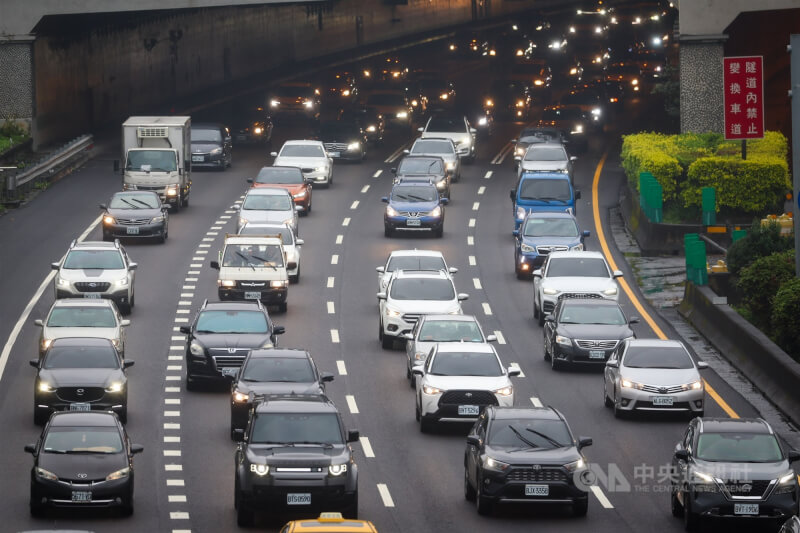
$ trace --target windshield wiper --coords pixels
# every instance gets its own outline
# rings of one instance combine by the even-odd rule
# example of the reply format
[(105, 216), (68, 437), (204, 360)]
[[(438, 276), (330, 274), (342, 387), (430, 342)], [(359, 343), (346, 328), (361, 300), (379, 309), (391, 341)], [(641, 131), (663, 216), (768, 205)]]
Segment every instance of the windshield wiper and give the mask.
[(120, 200), (121, 201), (128, 205), (132, 208), (135, 209), (139, 209), (139, 207), (126, 200), (123, 198), (119, 198)]
[(538, 446), (536, 444), (529, 440), (524, 437), (513, 425), (508, 425), (509, 429), (523, 442), (532, 448), (537, 448)]
[(433, 201), (433, 200), (426, 198), (414, 195), (409, 195), (409, 197), (408, 198), (422, 202), (426, 202)]
[[(146, 207), (147, 208), (155, 208), (143, 201), (135, 198), (132, 198), (133, 201), (138, 203)], [(123, 201), (125, 201), (124, 198)]]
[(327, 442), (309, 441), (299, 441), (294, 443), (295, 444), (310, 445), (318, 446), (322, 447), (326, 449), (331, 449), (334, 447), (333, 444)]
[(407, 197), (403, 195), (394, 195), (393, 199), (396, 200), (408, 200), (408, 197)]
[(289, 442), (269, 441), (255, 441), (257, 442), (252, 442), (252, 444), (264, 445), (277, 446), (282, 446), (293, 447), (294, 443)]
[(238, 251), (233, 252), (239, 256), (246, 261), (248, 266), (250, 266), (253, 271), (257, 270), (256, 269), (254, 265), (249, 261), (248, 256), (245, 255)]
[(265, 264), (262, 266), (267, 266), (273, 269), (273, 270), (277, 270), (276, 266), (272, 263), (275, 263), (259, 256), (253, 255), (250, 256), (250, 257), (257, 260), (261, 261)]
[(525, 428), (527, 431), (543, 438), (558, 448), (562, 448), (566, 446), (560, 443), (552, 438), (545, 434), (529, 428)]
[(212, 334), (221, 333), (216, 331), (210, 330), (205, 330), (199, 329), (195, 331), (195, 333), (204, 334)]

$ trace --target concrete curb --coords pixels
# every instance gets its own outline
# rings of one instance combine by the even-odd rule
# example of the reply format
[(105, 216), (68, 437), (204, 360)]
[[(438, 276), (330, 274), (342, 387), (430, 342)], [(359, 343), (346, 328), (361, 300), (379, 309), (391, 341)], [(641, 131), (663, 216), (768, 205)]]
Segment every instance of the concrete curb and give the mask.
[(800, 365), (758, 329), (747, 321), (727, 304), (714, 304), (720, 298), (708, 287), (695, 285), (687, 281), (685, 287), (684, 298), (678, 310), (726, 359), (752, 382), (754, 386), (793, 422), (800, 423)]

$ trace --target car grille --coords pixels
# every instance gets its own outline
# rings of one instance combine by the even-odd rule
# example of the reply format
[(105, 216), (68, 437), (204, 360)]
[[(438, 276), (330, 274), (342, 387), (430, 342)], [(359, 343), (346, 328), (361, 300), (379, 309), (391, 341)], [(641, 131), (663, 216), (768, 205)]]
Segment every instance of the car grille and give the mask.
[(614, 349), (619, 342), (616, 340), (580, 340), (576, 339), (576, 342), (579, 347), (585, 349), (602, 349), (606, 350), (610, 349)]
[(110, 286), (110, 282), (76, 282), (74, 285), (77, 290), (81, 292), (104, 292), (108, 290)]
[(346, 151), (348, 145), (345, 143), (338, 143), (332, 142), (334, 143), (323, 143), (324, 147), (325, 147), (326, 151), (340, 151), (338, 152)]
[(416, 324), (419, 319), (421, 315), (419, 314), (404, 314), (403, 316), (402, 314), (402, 319), (406, 322), (412, 324)]
[(581, 298), (600, 299), (604, 298), (600, 294), (596, 293), (564, 293), (559, 295), (559, 299), (563, 298), (564, 299)]
[(149, 186), (137, 185), (135, 190), (154, 191), (160, 191), (164, 190), (165, 186)]
[(426, 214), (423, 212), (399, 212), (400, 216), (407, 217), (417, 218), (418, 217), (423, 216)]
[(315, 170), (315, 169), (311, 167), (306, 167), (308, 168), (302, 168), (301, 171), (305, 174), (313, 173)]
[(233, 355), (233, 354), (222, 356), (212, 356), (216, 368), (219, 369), (229, 367), (241, 367), (247, 354), (248, 349), (242, 352), (238, 352), (242, 355)]
[(547, 245), (545, 246), (537, 246), (536, 248), (538, 255), (546, 255), (551, 252), (558, 251), (567, 251), (569, 247), (565, 246), (553, 246)]
[(478, 405), (482, 406), (489, 405), (497, 405), (497, 400), (495, 394), (489, 391), (463, 390), (446, 391), (442, 396), (439, 401), (440, 406), (448, 404), (455, 405)]
[(149, 218), (141, 218), (137, 219), (129, 218), (121, 218), (117, 217), (116, 220), (118, 224), (125, 225), (141, 225), (148, 224), (151, 219)]
[(642, 385), (641, 391), (648, 392), (658, 394), (673, 394), (684, 391), (681, 385), (674, 386), (666, 386), (662, 387), (650, 385)]
[(60, 400), (66, 402), (92, 402), (100, 400), (104, 395), (105, 390), (101, 387), (59, 387), (57, 390), (57, 395)]
[(771, 483), (771, 480), (756, 480), (752, 481), (730, 480), (725, 483), (726, 488), (732, 497), (763, 497)]
[(506, 476), (508, 481), (544, 482), (566, 482), (568, 479), (567, 475), (562, 469), (544, 468), (539, 468), (535, 469), (530, 467), (521, 467), (513, 466), (511, 471)]
[(263, 281), (237, 281), (237, 287), (241, 289), (249, 290), (256, 289), (261, 289), (266, 288), (267, 282)]

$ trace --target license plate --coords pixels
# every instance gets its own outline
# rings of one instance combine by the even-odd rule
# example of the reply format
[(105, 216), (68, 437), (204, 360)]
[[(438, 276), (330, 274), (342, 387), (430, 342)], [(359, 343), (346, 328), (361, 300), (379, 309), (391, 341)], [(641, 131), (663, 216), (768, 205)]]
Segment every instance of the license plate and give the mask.
[(237, 140), (240, 141), (245, 141), (247, 140), (247, 136), (245, 135), (237, 135)]
[(235, 367), (225, 367), (220, 370), (222, 377), (228, 377), (235, 378), (238, 374), (239, 369)]
[(333, 158), (337, 158), (341, 156), (340, 152), (329, 152), (329, 156)]
[(84, 503), (92, 501), (92, 493), (89, 491), (72, 491), (71, 496), (71, 501), (77, 503)]
[(549, 496), (549, 485), (525, 485), (525, 496)]
[(408, 218), (406, 221), (407, 226), (415, 227), (419, 227), (421, 224), (421, 220), (418, 218)]
[(69, 411), (76, 411), (83, 412), (90, 411), (91, 407), (89, 403), (88, 403), (82, 402), (84, 403), (70, 403), (69, 407)]
[(100, 299), (101, 297), (102, 296), (98, 293), (84, 293), (83, 296), (84, 298), (93, 299)]
[(589, 358), (592, 359), (603, 359), (605, 356), (605, 351), (603, 350), (590, 350), (589, 353)]
[(261, 297), (261, 292), (257, 291), (248, 291), (244, 293), (244, 298), (248, 300), (259, 300)]
[(204, 158), (202, 155), (198, 156), (193, 155), (192, 158), (192, 162), (203, 162)]
[(287, 496), (287, 505), (311, 505), (311, 493), (288, 493)]
[(479, 416), (479, 406), (469, 405), (458, 405), (458, 416)]
[(652, 398), (652, 402), (654, 406), (672, 406), (674, 401), (673, 397), (667, 396), (656, 396)]
[(739, 515), (759, 515), (759, 504), (734, 504), (734, 514)]
[(126, 230), (128, 235), (138, 235), (140, 232), (140, 228), (136, 227), (127, 227)]

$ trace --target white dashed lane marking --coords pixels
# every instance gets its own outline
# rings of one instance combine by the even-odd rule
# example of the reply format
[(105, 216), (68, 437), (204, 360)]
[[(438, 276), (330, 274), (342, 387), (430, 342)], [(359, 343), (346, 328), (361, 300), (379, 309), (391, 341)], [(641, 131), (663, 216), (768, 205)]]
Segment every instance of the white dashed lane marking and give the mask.
[(381, 175), (382, 171), (383, 170), (378, 170), (373, 174), (373, 178), (377, 178)]
[(483, 302), (482, 305), (483, 310), (486, 315), (488, 316), (493, 314), (492, 311), (492, 310), (489, 304), (485, 302)]
[(477, 192), (478, 195), (483, 195), (486, 189), (486, 187), (484, 186), (480, 186)]
[(332, 329), (330, 330), (331, 342), (334, 343), (338, 343), (340, 342), (339, 333), (337, 329)]
[(346, 395), (346, 400), (351, 413), (354, 414), (359, 414), (359, 410), (356, 403), (355, 399), (353, 395)]
[(350, 220), (351, 220), (350, 217), (346, 217), (343, 219), (342, 226), (349, 226)]
[(362, 187), (361, 192), (361, 193), (365, 193), (369, 190), (370, 186), (371, 185), (366, 185)]
[(187, 500), (185, 495), (168, 495), (168, 501), (171, 503), (185, 503)]
[(360, 202), (358, 200), (354, 200), (356, 201), (353, 201), (350, 207), (351, 211), (352, 210), (358, 209), (357, 208)]
[(328, 277), (327, 280), (327, 285), (326, 283), (327, 288), (333, 288), (335, 283), (335, 278), (333, 277)]
[(530, 400), (533, 405), (538, 408), (543, 407), (543, 405), (541, 401), (536, 397), (531, 397)]
[(472, 236), (468, 236), (467, 239), (467, 243), (469, 246), (473, 246), (474, 244), (474, 237)]
[(484, 179), (490, 179), (493, 173), (493, 171), (490, 170), (489, 172), (488, 170), (484, 176)]
[(476, 260), (475, 256), (470, 255), (468, 258), (469, 264), (471, 266), (476, 266)]
[(343, 240), (343, 235), (339, 234), (340, 235), (337, 235), (335, 242), (337, 244), (342, 244)]
[(590, 489), (602, 506), (603, 508), (608, 509), (613, 509), (614, 507), (606, 496), (602, 491), (599, 486), (591, 485)]
[(468, 223), (468, 227), (475, 227), (476, 223), (476, 219), (474, 218), (470, 218)]
[(482, 285), (479, 278), (473, 278), (473, 284), (475, 289), (480, 290), (482, 289)]
[(347, 371), (345, 363), (345, 361), (341, 360), (337, 360), (336, 365), (337, 363), (337, 368), (339, 375), (347, 375)]
[(334, 314), (335, 312), (335, 305), (333, 301), (328, 301), (327, 304), (327, 310), (328, 314)]
[(395, 505), (392, 498), (390, 493), (386, 484), (381, 484), (377, 485), (378, 490), (382, 500), (385, 507), (394, 507)]
[(164, 423), (163, 425), (163, 429), (166, 430), (180, 430), (180, 426), (181, 427), (179, 423)]
[(506, 345), (506, 340), (501, 331), (499, 330), (494, 330), (494, 333), (497, 338), (497, 342), (502, 345)]
[(374, 458), (375, 455), (369, 440), (367, 437), (363, 436), (359, 438), (364, 454), (367, 458)]
[(180, 443), (180, 437), (178, 436), (164, 436), (163, 442), (166, 443), (170, 443), (174, 444), (176, 443)]
[(178, 486), (183, 487), (185, 484), (183, 479), (167, 479), (166, 482), (167, 486)]
[(188, 520), (189, 518), (189, 513), (187, 512), (170, 512), (170, 518), (174, 520)]
[(480, 204), (480, 202), (474, 202), (472, 208), (473, 211), (475, 211), (479, 210)]
[(339, 258), (338, 254), (333, 254), (331, 257), (331, 264), (334, 265), (338, 264), (338, 260)]
[(182, 471), (182, 465), (180, 464), (165, 464), (165, 471)]

